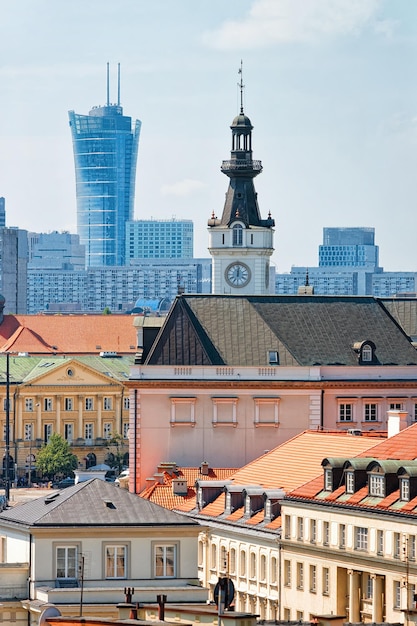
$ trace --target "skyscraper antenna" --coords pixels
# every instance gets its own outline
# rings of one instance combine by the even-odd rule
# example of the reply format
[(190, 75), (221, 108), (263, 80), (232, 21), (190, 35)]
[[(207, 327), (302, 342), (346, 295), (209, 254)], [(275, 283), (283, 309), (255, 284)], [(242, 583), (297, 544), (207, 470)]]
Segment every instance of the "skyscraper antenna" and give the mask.
[(110, 104), (110, 97), (109, 93), (110, 89), (109, 80), (109, 62), (107, 62), (107, 106), (111, 105)]
[(241, 64), (239, 69), (238, 72), (240, 75), (240, 83), (239, 81), (238, 86), (240, 89), (240, 113), (243, 114), (243, 92), (244, 88), (243, 79), (243, 62), (241, 59)]
[(118, 98), (117, 103), (119, 107), (120, 105), (120, 61), (118, 64)]

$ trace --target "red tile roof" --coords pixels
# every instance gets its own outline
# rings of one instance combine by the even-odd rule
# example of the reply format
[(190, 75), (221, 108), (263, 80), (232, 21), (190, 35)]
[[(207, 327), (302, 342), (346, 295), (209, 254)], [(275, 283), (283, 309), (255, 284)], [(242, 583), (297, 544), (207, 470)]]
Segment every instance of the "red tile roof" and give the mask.
[(96, 354), (101, 351), (114, 352), (121, 354), (131, 354), (136, 352), (137, 344), (136, 330), (134, 326), (134, 316), (126, 315), (42, 315), (5, 315), (3, 321), (0, 325), (0, 351), (27, 352), (31, 354)]

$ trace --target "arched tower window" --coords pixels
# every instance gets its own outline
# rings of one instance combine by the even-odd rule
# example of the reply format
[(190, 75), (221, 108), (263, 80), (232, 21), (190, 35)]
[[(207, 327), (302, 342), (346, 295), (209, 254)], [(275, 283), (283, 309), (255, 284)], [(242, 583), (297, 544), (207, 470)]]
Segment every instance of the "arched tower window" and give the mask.
[(233, 227), (233, 246), (242, 246), (243, 244), (243, 228), (241, 224), (235, 224)]

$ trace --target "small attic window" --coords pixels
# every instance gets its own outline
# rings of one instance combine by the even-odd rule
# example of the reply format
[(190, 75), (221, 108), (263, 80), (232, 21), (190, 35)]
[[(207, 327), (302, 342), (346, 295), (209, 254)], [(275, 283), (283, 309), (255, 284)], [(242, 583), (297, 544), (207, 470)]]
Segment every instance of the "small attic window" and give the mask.
[(369, 474), (369, 495), (375, 497), (385, 497), (385, 475)]
[(372, 364), (377, 363), (376, 352), (376, 347), (374, 343), (369, 340), (354, 343), (353, 348), (356, 353), (357, 353), (358, 357), (359, 364)]
[(279, 356), (277, 351), (271, 350), (269, 351), (268, 352), (268, 361), (269, 365), (274, 366), (279, 365)]
[(364, 362), (372, 362), (373, 358), (373, 352), (372, 348), (369, 344), (365, 344), (362, 349), (361, 356), (361, 360)]
[(351, 494), (353, 494), (355, 489), (354, 472), (352, 471), (346, 471), (345, 474), (345, 485), (346, 493)]
[(401, 501), (409, 501), (410, 499), (410, 482), (408, 477), (404, 477), (399, 480), (400, 492), (400, 497)]
[(332, 469), (327, 467), (324, 471), (324, 490), (327, 491), (332, 491), (333, 489), (333, 482)]

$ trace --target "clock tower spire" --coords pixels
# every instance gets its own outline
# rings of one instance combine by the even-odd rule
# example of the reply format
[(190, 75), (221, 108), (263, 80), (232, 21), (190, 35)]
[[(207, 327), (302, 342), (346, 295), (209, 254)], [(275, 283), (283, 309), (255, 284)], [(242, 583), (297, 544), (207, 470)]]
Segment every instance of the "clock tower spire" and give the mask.
[(254, 185), (254, 178), (263, 171), (261, 161), (252, 159), (252, 123), (244, 112), (243, 101), (243, 71), (242, 63), (239, 69), (240, 79), (238, 85), (240, 92), (240, 112), (234, 119), (230, 127), (232, 131), (232, 146), (230, 159), (222, 162), (221, 171), (230, 179), (221, 219), (217, 219), (214, 214), (208, 222), (209, 232), (209, 251), (213, 258), (213, 294), (270, 294), (269, 280), (270, 258), (273, 252), (273, 237), (275, 223), (270, 213), (265, 221), (261, 217)]

